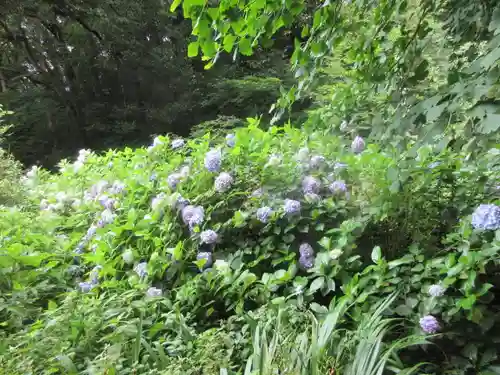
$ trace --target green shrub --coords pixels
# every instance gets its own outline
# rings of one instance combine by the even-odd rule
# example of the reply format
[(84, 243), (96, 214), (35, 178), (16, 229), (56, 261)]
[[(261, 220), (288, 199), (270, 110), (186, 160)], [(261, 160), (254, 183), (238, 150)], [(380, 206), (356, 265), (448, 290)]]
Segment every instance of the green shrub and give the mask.
[[(285, 308), (296, 318), (288, 320), (286, 330), (296, 325), (306, 331), (315, 325), (306, 317), (312, 312), (322, 325), (342, 300), (350, 306), (339, 321), (339, 329), (355, 333), (380, 300), (398, 293), (382, 313), (407, 320), (380, 342), (386, 348), (420, 331), (419, 320), (428, 314), (437, 317), (443, 333), (436, 342), (447, 354), (434, 353), (433, 363), (424, 368), (429, 373), (456, 367), (462, 351), (472, 344), (477, 352), (486, 352), (498, 329), (494, 307), (499, 237), (494, 231), (474, 231), (470, 216), (481, 203), (499, 203), (496, 186), (500, 178), (497, 148), (475, 159), (466, 154), (410, 145), (404, 151), (372, 145), (352, 151), (351, 142), (324, 131), (303, 132), (290, 126), (261, 130), (253, 119), (247, 127), (235, 129), (234, 146), (220, 136), (205, 135), (183, 141), (159, 136), (149, 149), (110, 151), (100, 157), (83, 149), (74, 163), (62, 161), (56, 175), (35, 169), (23, 182), (30, 187), (30, 200), (41, 207), (36, 211), (5, 210), (0, 214), (3, 315), (5, 337), (2, 360), (11, 374), (55, 372), (134, 373), (218, 373), (219, 368), (240, 374), (255, 345), (256, 326), (274, 318), (272, 306)], [(419, 346), (412, 350), (396, 345), (400, 350), (399, 368), (417, 366), (427, 361), (425, 349)], [(189, 221), (180, 198), (203, 208), (203, 220)], [(446, 290), (443, 296), (431, 297), (428, 293), (431, 284)], [(341, 361), (344, 367), (357, 355), (351, 348)], [(469, 338), (472, 329), (492, 339)], [(328, 368), (330, 359), (321, 356), (319, 368)], [(286, 200), (300, 201), (300, 213), (291, 214), (297, 204)], [(262, 207), (272, 208), (271, 215), (263, 215)], [(285, 347), (280, 362), (289, 361)], [(201, 212), (190, 211), (191, 218)]]

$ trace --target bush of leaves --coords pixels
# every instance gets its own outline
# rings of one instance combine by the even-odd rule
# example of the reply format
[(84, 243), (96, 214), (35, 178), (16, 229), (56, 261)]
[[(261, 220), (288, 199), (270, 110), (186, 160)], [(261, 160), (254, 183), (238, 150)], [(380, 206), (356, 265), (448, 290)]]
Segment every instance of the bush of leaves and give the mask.
[[(380, 300), (398, 293), (383, 312), (406, 320), (393, 339), (414, 333), (435, 335), (439, 350), (421, 346), (400, 355), (411, 365), (427, 360), (427, 373), (439, 373), (440, 369), (489, 367), (497, 358), (490, 353), (498, 328), (494, 304), (500, 234), (498, 148), (478, 157), (409, 144), (408, 149), (383, 149), (360, 138), (342, 139), (326, 131), (303, 132), (288, 125), (261, 130), (256, 119), (225, 137), (205, 135), (187, 140), (158, 136), (150, 147), (96, 155), (83, 149), (74, 162), (63, 160), (56, 175), (34, 168), (21, 180), (31, 194), (22, 208), (2, 212), (0, 218), (3, 334), (2, 361), (10, 373), (77, 373), (85, 371), (92, 373), (156, 373), (153, 369), (169, 369), (170, 373), (217, 373), (221, 368), (241, 372), (252, 349), (251, 333), (256, 325), (247, 318), (271, 305), (295, 310), (296, 323), (308, 329), (306, 316), (312, 312), (320, 322), (338, 307), (339, 298), (351, 308), (341, 320), (346, 330), (357, 327)], [(431, 350), (433, 360), (425, 359)]]

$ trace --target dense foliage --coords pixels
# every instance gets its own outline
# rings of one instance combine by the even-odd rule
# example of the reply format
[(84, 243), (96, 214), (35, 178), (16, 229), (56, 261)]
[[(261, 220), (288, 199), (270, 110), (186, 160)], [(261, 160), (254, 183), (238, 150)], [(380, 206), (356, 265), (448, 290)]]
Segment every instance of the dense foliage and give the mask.
[[(188, 56), (201, 55), (207, 70), (217, 69), (228, 53), (250, 58), (254, 51), (272, 46), (285, 29), (299, 30), (290, 58), (297, 82), (288, 90), (283, 89), (271, 109), (274, 118), (226, 116), (201, 122), (188, 137), (171, 134), (156, 137), (150, 147), (111, 149), (103, 153), (81, 148), (75, 161), (63, 159), (54, 173), (34, 166), (19, 178), (19, 166), (3, 152), (0, 161), (9, 166), (0, 183), (21, 188), (2, 190), (0, 214), (0, 367), (7, 374), (211, 374), (275, 375), (364, 374), (489, 375), (500, 374), (499, 267), (500, 237), (500, 152), (496, 102), (498, 96), (500, 7), (495, 1), (467, 2), (461, 0), (308, 2), (175, 0), (169, 7), (192, 20), (192, 41), (184, 41)], [(272, 78), (224, 77), (225, 102), (213, 102), (218, 107), (265, 106), (267, 90), (279, 82)], [(304, 96), (314, 98), (316, 107), (283, 124), (284, 115)], [(146, 15), (148, 22), (172, 15)]]
[(131, 1), (29, 1), (9, 0), (0, 8), (0, 100), (13, 114), (10, 121), (16, 125), (6, 135), (6, 144), (18, 159), (27, 165), (38, 164), (52, 166), (62, 158), (72, 155), (80, 148), (104, 149), (128, 145), (140, 146), (149, 143), (153, 135), (171, 132), (186, 136), (192, 126), (207, 120), (214, 120), (220, 115), (232, 115), (243, 118), (266, 112), (279, 95), (279, 89), (286, 77), (286, 62), (282, 57), (282, 49), (267, 50), (233, 63), (230, 56), (221, 57), (217, 68), (206, 71), (201, 60), (188, 58), (187, 45), (189, 41), (190, 24), (182, 18), (182, 12), (170, 13), (166, 2), (153, 0), (138, 3)]

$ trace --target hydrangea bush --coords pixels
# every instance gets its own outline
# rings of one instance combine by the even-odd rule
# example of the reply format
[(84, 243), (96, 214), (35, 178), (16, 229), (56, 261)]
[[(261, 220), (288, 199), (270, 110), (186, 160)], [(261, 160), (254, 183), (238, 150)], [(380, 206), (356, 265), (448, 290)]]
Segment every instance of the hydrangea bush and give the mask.
[[(0, 258), (8, 305), (26, 308), (21, 316), (8, 309), (0, 312), (7, 331), (17, 331), (26, 319), (36, 320), (55, 311), (69, 311), (69, 305), (84, 302), (95, 309), (96, 316), (113, 315), (110, 328), (94, 328), (100, 332), (109, 332), (86, 355), (96, 361), (103, 346), (116, 344), (118, 337), (133, 337), (139, 323), (150, 341), (165, 336), (175, 350), (185, 350), (192, 326), (199, 332), (271, 303), (326, 314), (334, 298), (347, 297), (353, 305), (349, 320), (355, 321), (369, 313), (376, 301), (398, 290), (400, 294), (391, 314), (406, 318), (406, 328), (425, 333), (460, 331), (463, 323), (478, 326), (485, 332), (495, 326), (487, 301), (493, 298), (489, 267), (496, 267), (499, 248), (499, 197), (476, 181), (500, 181), (495, 151), (476, 159), (428, 147), (409, 147), (407, 151), (382, 149), (359, 138), (346, 140), (319, 130), (306, 135), (290, 126), (261, 130), (255, 122), (216, 142), (209, 135), (183, 140), (159, 136), (149, 148), (108, 152), (102, 156), (83, 149), (75, 162), (61, 161), (59, 173), (30, 172), (21, 180), (31, 189), (26, 209), (3, 210), (0, 221), (1, 244), (5, 255)], [(98, 300), (122, 298), (125, 311), (119, 316), (101, 309)], [(76, 341), (68, 345), (80, 366), (85, 366)], [(33, 288), (33, 295), (23, 295), (26, 284)], [(161, 323), (166, 315), (176, 330)], [(429, 171), (428, 164), (439, 161), (440, 167)], [(57, 345), (46, 356), (64, 347)]]

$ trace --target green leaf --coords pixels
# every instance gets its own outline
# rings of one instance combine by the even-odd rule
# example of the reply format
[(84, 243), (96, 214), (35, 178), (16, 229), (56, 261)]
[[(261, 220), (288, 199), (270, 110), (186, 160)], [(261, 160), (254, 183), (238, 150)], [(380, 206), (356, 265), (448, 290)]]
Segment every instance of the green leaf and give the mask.
[(195, 57), (198, 55), (199, 49), (199, 43), (196, 41), (189, 43), (188, 48), (188, 57)]
[(247, 38), (243, 38), (239, 41), (238, 46), (239, 44), (239, 50), (242, 55), (248, 56), (252, 55), (252, 48), (250, 40)]
[(232, 49), (236, 40), (236, 36), (232, 34), (228, 34), (224, 37), (223, 42), (223, 47), (225, 51), (229, 53)]
[(325, 278), (323, 277), (318, 277), (312, 282), (309, 289), (309, 293), (312, 294), (323, 287), (325, 283)]
[(413, 310), (408, 306), (404, 304), (405, 305), (400, 305), (396, 307), (394, 311), (399, 315), (404, 316), (408, 316), (412, 314)]
[(181, 4), (182, 0), (174, 0), (171, 5), (170, 8), (170, 12), (174, 12), (178, 7)]
[(378, 263), (381, 259), (382, 255), (381, 253), (381, 249), (379, 246), (375, 246), (372, 251), (371, 256), (371, 258), (374, 263)]
[(319, 314), (326, 314), (328, 313), (328, 309), (324, 306), (322, 306), (314, 302), (310, 304), (310, 309)]

